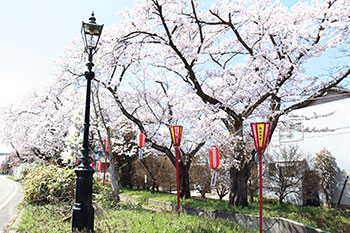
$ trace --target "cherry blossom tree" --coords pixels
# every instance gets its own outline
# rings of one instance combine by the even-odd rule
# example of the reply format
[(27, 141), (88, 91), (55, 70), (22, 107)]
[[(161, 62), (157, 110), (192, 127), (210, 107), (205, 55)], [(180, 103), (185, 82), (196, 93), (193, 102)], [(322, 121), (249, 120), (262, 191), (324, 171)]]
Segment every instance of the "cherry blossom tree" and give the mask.
[[(271, 123), (270, 136), (274, 131), (280, 117), (311, 102), (316, 98), (322, 96), (331, 88), (341, 83), (349, 75), (350, 70), (345, 62), (324, 76), (306, 76), (305, 66), (311, 58), (320, 56), (329, 49), (344, 46), (348, 43), (349, 26), (349, 2), (344, 0), (299, 2), (288, 9), (277, 1), (269, 0), (258, 1), (228, 0), (217, 1), (207, 10), (201, 10), (197, 1), (179, 1), (153, 0), (149, 1), (136, 1), (134, 8), (120, 13), (124, 21), (110, 30), (124, 29), (112, 34), (102, 61), (106, 65), (105, 76), (108, 72), (111, 81), (115, 77), (113, 72), (107, 70), (120, 68), (124, 78), (128, 72), (128, 77), (145, 80), (144, 90), (155, 85), (155, 81), (169, 80), (169, 92), (181, 89), (181, 100), (185, 99), (204, 114), (193, 118), (201, 122), (212, 122), (205, 126), (212, 128), (214, 122), (226, 131), (220, 132), (220, 137), (231, 144), (234, 149), (230, 171), (231, 184), (230, 191), (230, 205), (247, 206), (247, 182), (250, 170), (254, 164), (253, 155), (254, 151), (248, 149), (251, 139), (248, 126), (250, 121), (264, 119)], [(107, 82), (105, 87), (113, 93), (121, 106), (124, 101), (131, 103), (135, 101), (125, 96), (116, 95), (119, 85), (113, 87)], [(161, 106), (176, 106), (164, 93)], [(133, 120), (141, 129), (146, 131), (139, 120)], [(184, 113), (173, 119), (183, 120), (186, 114)], [(130, 118), (134, 117), (127, 111), (122, 112)], [(153, 90), (153, 94), (162, 92), (160, 86), (158, 91)], [(148, 80), (153, 80), (154, 84), (146, 84)], [(208, 110), (212, 114), (205, 114), (204, 108)], [(149, 130), (154, 134), (160, 131)], [(151, 95), (148, 91), (143, 96)], [(147, 106), (153, 110), (155, 106)], [(160, 144), (154, 144), (158, 149)]]
[[(113, 96), (121, 111), (126, 117), (137, 125), (138, 129), (146, 135), (146, 146), (150, 147), (167, 155), (175, 167), (175, 157), (171, 149), (172, 148), (168, 126), (179, 123), (185, 125), (185, 131), (197, 131), (199, 126), (193, 122), (194, 112), (188, 113), (184, 113), (182, 109), (183, 105), (180, 100), (180, 98), (175, 96), (180, 94), (173, 92), (171, 97), (168, 90), (170, 84), (164, 81), (152, 80), (144, 81), (146, 80), (136, 80), (137, 84), (133, 84), (125, 88), (122, 92), (118, 86), (113, 87), (108, 87), (105, 82), (101, 82), (101, 85), (105, 86)], [(181, 187), (180, 196), (186, 198), (190, 197), (190, 191), (189, 170), (193, 158), (204, 144), (204, 142), (195, 143), (191, 138), (187, 139), (184, 135), (183, 144), (180, 150), (179, 166), (180, 174), (179, 178)], [(193, 138), (193, 133), (189, 136)], [(178, 116), (180, 113), (182, 118)], [(122, 75), (119, 79), (122, 80)], [(124, 74), (123, 71), (120, 75)]]
[[(198, 120), (204, 111), (209, 113), (211, 109), (201, 106), (197, 107), (190, 102), (181, 100), (181, 97), (187, 95), (186, 91), (181, 88), (176, 90), (175, 88), (178, 84), (177, 80), (167, 79), (165, 74), (162, 72), (155, 73), (151, 70), (143, 70), (144, 66), (130, 60), (125, 56), (117, 62), (109, 53), (110, 47), (115, 36), (116, 28), (112, 26), (106, 30), (101, 43), (101, 50), (96, 60), (96, 79), (94, 80), (98, 88), (104, 87), (104, 91), (109, 92), (109, 96), (104, 94), (104, 101), (101, 105), (104, 109), (103, 114), (109, 116), (109, 122), (119, 122), (115, 112), (122, 113), (121, 116), (125, 117), (135, 124), (137, 131), (143, 132), (146, 136), (146, 148), (152, 148), (168, 156), (174, 167), (176, 162), (172, 149), (171, 141), (168, 126), (176, 124), (183, 124), (185, 129), (180, 152), (179, 170), (180, 168), (180, 196), (185, 197), (190, 197), (189, 169), (193, 158), (204, 144), (204, 139), (200, 137), (198, 141), (194, 140), (196, 133), (201, 130), (203, 122)], [(64, 56), (61, 61), (62, 65), (62, 69), (65, 75), (77, 77), (81, 76), (78, 70), (80, 58), (77, 54), (72, 56)], [(81, 53), (77, 47), (76, 50), (70, 49), (66, 50), (65, 53)], [(111, 106), (107, 112), (104, 104)], [(191, 98), (198, 98), (194, 94)], [(110, 102), (111, 98), (114, 102), (114, 105)]]
[[(321, 56), (330, 49), (348, 49), (349, 37), (349, 2), (345, 0), (301, 1), (289, 8), (275, 0), (223, 0), (215, 2), (209, 9), (201, 9), (199, 2), (180, 0), (138, 0), (132, 9), (127, 9), (118, 14), (121, 20), (105, 29), (101, 41), (100, 50), (95, 59), (96, 83), (107, 90), (124, 116), (133, 122), (147, 137), (146, 144), (150, 147), (167, 154), (174, 165), (175, 159), (172, 153), (167, 125), (184, 124), (184, 144), (181, 148), (180, 174), (188, 174), (188, 170), (194, 155), (201, 149), (205, 142), (219, 142), (231, 147), (228, 170), (230, 175), (230, 205), (247, 206), (247, 183), (250, 172), (255, 163), (249, 124), (253, 121), (264, 120), (271, 123), (270, 136), (274, 131), (280, 118), (292, 111), (305, 106), (317, 98), (323, 96), (331, 88), (341, 84), (349, 75), (350, 71), (345, 59), (333, 69), (315, 76), (308, 76), (305, 68), (312, 59)], [(82, 69), (82, 46), (75, 42), (72, 47), (66, 50), (60, 66), (64, 75), (78, 77)], [(182, 186), (186, 186), (187, 179), (181, 179)]]
[(79, 92), (68, 80), (56, 80), (48, 83), (43, 87), (26, 94), (23, 99), (8, 106), (2, 113), (2, 118), (4, 122), (3, 128), (1, 131), (3, 135), (3, 142), (13, 147), (17, 156), (24, 160), (29, 160), (40, 159), (48, 161), (61, 158), (61, 154), (64, 150), (65, 140), (69, 132), (69, 128), (76, 113), (80, 111), (77, 101), (80, 99)]
[[(324, 0), (300, 1), (288, 9), (277, 0), (218, 0), (208, 9), (203, 9), (197, 1), (175, 0), (136, 0), (133, 8), (119, 13), (119, 22), (107, 27), (101, 39), (100, 51), (94, 57), (96, 79), (94, 80), (98, 88), (104, 89), (103, 115), (108, 121), (107, 127), (121, 123), (123, 118), (133, 122), (137, 129), (146, 135), (146, 146), (166, 154), (175, 166), (175, 161), (168, 129), (169, 125), (180, 124), (184, 126), (183, 141), (180, 152), (180, 173), (181, 195), (189, 198), (189, 169), (193, 159), (206, 142), (229, 147), (228, 154), (230, 181), (230, 191), (229, 204), (239, 206), (247, 206), (247, 181), (255, 162), (249, 125), (251, 121), (264, 120), (271, 123), (270, 137), (278, 125), (279, 119), (292, 111), (303, 107), (327, 93), (329, 89), (343, 83), (350, 73), (348, 59), (344, 59), (326, 72), (320, 71), (318, 75), (308, 76), (305, 69), (312, 59), (319, 57), (329, 50), (345, 49), (345, 56), (349, 56), (349, 20), (350, 2), (346, 0)], [(69, 130), (73, 127), (80, 131), (79, 116), (76, 122), (71, 120), (80, 113), (84, 96), (79, 95), (85, 62), (82, 44), (76, 40), (71, 47), (66, 49), (58, 61), (55, 81), (44, 88), (28, 95), (22, 103), (10, 106), (2, 115), (5, 122), (2, 132), (6, 143), (12, 144), (20, 157), (31, 155), (47, 160), (59, 157), (67, 147), (68, 136), (76, 134)], [(96, 129), (100, 126), (96, 118)]]
[[(100, 147), (109, 161), (109, 172), (111, 176), (111, 181), (114, 199), (116, 202), (120, 202), (119, 192), (119, 188), (118, 181), (120, 177), (120, 173), (118, 174), (116, 155), (120, 145), (115, 146), (116, 141), (111, 130), (121, 130), (127, 124), (120, 121), (120, 117), (114, 118), (115, 119), (119, 119), (112, 122), (113, 116), (112, 114), (116, 115), (116, 111), (112, 112), (111, 110), (116, 108), (110, 105), (110, 100), (108, 103), (108, 96), (106, 96), (104, 92), (101, 93), (98, 86), (95, 86), (92, 99), (93, 110), (95, 117), (93, 121), (94, 123), (92, 128), (94, 132), (98, 135), (98, 140)], [(107, 141), (108, 153), (104, 146), (105, 140)], [(121, 147), (131, 147), (124, 143)], [(112, 139), (114, 143), (114, 147), (112, 147)], [(116, 116), (121, 115), (118, 111)], [(120, 123), (117, 125), (114, 123)]]

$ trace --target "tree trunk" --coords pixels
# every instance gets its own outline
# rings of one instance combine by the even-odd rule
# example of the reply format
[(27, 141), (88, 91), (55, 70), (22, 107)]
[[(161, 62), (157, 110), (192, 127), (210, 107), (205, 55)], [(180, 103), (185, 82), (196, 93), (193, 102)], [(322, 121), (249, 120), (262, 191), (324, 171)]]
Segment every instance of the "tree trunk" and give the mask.
[(179, 162), (179, 174), (180, 192), (180, 197), (184, 199), (190, 198), (191, 197), (190, 192), (190, 188), (189, 173), (189, 169), (188, 165), (183, 165), (183, 163), (181, 162)]
[(248, 193), (249, 199), (251, 203), (254, 202), (254, 189), (252, 187), (251, 176), (248, 181)]
[(152, 177), (154, 176), (151, 176), (152, 178), (152, 185), (150, 190), (152, 194), (153, 193), (154, 193), (156, 189), (156, 179)]
[(254, 202), (254, 196), (252, 191), (250, 194), (250, 201), (251, 203)]
[(110, 142), (110, 132), (108, 126), (107, 129), (107, 142), (109, 150), (109, 155), (106, 153), (108, 155), (110, 163), (109, 169), (110, 171), (112, 187), (114, 199), (117, 202), (121, 201), (120, 200), (119, 194), (118, 179), (118, 174), (116, 170), (116, 166), (115, 157), (113, 156), (112, 149)]
[[(111, 138), (110, 129), (106, 124), (102, 113), (102, 109), (100, 103), (98, 95), (98, 88), (97, 90), (96, 97), (97, 103), (95, 102), (95, 98), (92, 98), (92, 101), (95, 114), (97, 119), (101, 118), (103, 125), (106, 130), (107, 138), (107, 142), (109, 154), (107, 151), (103, 151), (105, 152), (105, 156), (109, 159), (110, 163), (109, 170), (111, 176), (111, 180), (113, 195), (113, 199), (117, 202), (121, 201), (120, 200), (118, 182), (118, 172), (117, 170), (115, 157), (113, 156), (110, 138)], [(104, 147), (104, 145), (99, 128), (100, 127), (96, 127), (98, 136), (102, 147)]]
[(226, 125), (230, 131), (234, 130), (236, 136), (242, 138), (237, 140), (234, 146), (235, 159), (239, 161), (239, 166), (231, 165), (230, 172), (230, 186), (229, 205), (244, 207), (248, 206), (247, 189), (248, 191), (248, 181), (250, 174), (250, 170), (253, 166), (255, 160), (251, 160), (247, 164), (245, 161), (246, 159), (245, 144), (243, 140), (243, 119), (240, 121), (234, 121), (233, 126), (234, 129), (232, 129), (232, 123)]
[(248, 206), (247, 195), (247, 183), (249, 176), (249, 169), (247, 165), (245, 165), (239, 170), (234, 166), (233, 165), (230, 169), (230, 186), (229, 205), (231, 205), (244, 207)]
[(19, 161), (23, 161), (23, 160), (20, 155), (18, 151), (14, 146), (12, 142), (10, 144), (15, 151), (16, 156), (21, 160)]
[(110, 164), (109, 169), (111, 177), (111, 181), (114, 199), (117, 203), (118, 202), (120, 201), (119, 192), (118, 182), (117, 179), (118, 179), (117, 174), (115, 167), (115, 162), (113, 156), (109, 156)]

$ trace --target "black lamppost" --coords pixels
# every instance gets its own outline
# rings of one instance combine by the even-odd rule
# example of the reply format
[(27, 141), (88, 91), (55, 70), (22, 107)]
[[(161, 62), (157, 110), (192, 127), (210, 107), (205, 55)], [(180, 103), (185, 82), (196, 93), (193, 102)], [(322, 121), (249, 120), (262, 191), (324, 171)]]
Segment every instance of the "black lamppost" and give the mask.
[(103, 25), (97, 25), (93, 12), (89, 19), (89, 23), (82, 23), (82, 27), (81, 31), (85, 47), (85, 51), (88, 55), (88, 64), (87, 62), (88, 71), (85, 72), (85, 76), (87, 80), (86, 102), (85, 109), (84, 132), (83, 147), (80, 159), (80, 163), (75, 172), (77, 176), (76, 179), (76, 185), (75, 202), (72, 211), (72, 232), (76, 230), (93, 231), (94, 225), (94, 210), (92, 206), (92, 176), (94, 171), (89, 164), (89, 143), (90, 109), (91, 82), (94, 77), (94, 73), (91, 68), (95, 65), (92, 62), (93, 56), (97, 51), (97, 47), (103, 27)]

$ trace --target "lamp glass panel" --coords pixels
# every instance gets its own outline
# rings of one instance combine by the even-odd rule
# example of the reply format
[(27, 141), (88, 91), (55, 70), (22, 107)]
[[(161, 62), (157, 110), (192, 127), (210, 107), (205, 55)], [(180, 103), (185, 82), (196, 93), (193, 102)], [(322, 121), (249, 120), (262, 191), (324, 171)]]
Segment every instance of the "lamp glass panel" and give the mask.
[(86, 35), (87, 37), (87, 46), (90, 48), (95, 48), (97, 45), (98, 40), (98, 36), (92, 35)]
[(85, 23), (84, 26), (85, 33), (91, 35), (99, 36), (101, 33), (102, 29), (102, 25), (98, 25), (94, 24)]

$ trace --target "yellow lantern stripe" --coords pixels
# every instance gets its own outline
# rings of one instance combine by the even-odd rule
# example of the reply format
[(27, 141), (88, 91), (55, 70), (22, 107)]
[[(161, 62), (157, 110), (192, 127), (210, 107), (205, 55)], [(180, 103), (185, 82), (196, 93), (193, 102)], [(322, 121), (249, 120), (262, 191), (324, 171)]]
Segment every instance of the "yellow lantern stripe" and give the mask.
[(179, 136), (179, 142), (180, 142), (182, 134), (182, 131), (183, 127), (180, 127), (179, 133), (180, 131)]
[(170, 130), (173, 144), (175, 144), (175, 136), (174, 127), (170, 127)]
[(257, 124), (258, 138), (259, 147), (263, 147), (264, 133), (265, 128), (265, 124)]

